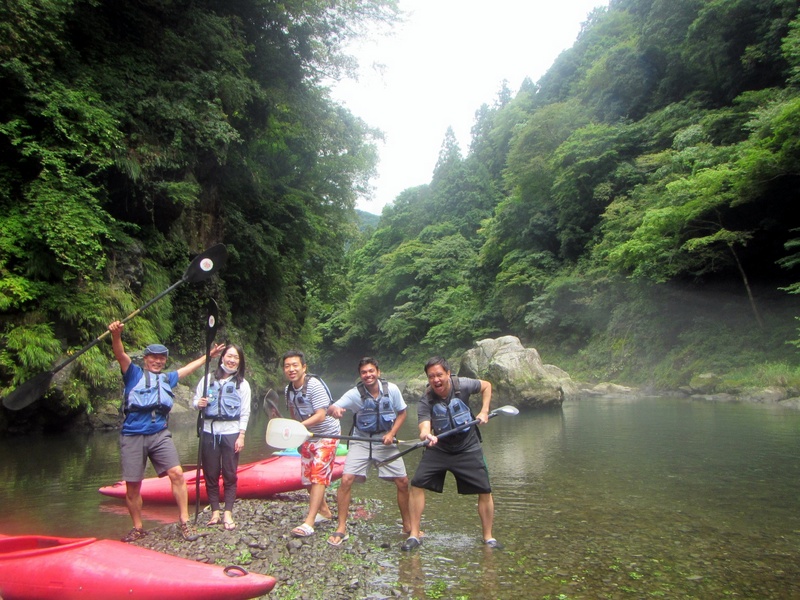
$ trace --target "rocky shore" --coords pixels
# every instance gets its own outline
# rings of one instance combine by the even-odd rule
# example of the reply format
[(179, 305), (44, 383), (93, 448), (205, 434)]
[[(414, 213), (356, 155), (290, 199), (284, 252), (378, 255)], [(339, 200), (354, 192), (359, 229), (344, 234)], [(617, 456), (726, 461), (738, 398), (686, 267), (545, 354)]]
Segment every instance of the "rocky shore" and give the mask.
[[(411, 591), (397, 585), (395, 556), (403, 539), (399, 524), (394, 532), (382, 532), (370, 523), (371, 514), (380, 509), (380, 502), (353, 499), (348, 530), (350, 537), (341, 547), (332, 547), (327, 542), (328, 535), (335, 530), (335, 520), (317, 525), (315, 534), (307, 538), (294, 538), (289, 531), (303, 520), (307, 510), (307, 495), (304, 491), (276, 496), (268, 500), (237, 500), (233, 514), (238, 528), (228, 532), (221, 526), (206, 526), (210, 513), (207, 506), (200, 516), (197, 529), (202, 537), (193, 542), (185, 542), (180, 537), (176, 524), (169, 524), (149, 531), (136, 545), (172, 555), (221, 566), (239, 565), (251, 572), (274, 576), (279, 582), (268, 597), (272, 599), (314, 599), (325, 600), (411, 598)], [(335, 509), (335, 494), (329, 490), (327, 501)]]

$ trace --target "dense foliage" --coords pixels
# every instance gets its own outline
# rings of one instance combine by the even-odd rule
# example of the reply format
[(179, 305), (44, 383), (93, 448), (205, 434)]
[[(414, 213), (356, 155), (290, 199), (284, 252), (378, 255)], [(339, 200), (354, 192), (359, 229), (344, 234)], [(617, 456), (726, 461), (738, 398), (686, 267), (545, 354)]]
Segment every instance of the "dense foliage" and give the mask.
[[(284, 348), (295, 344), (352, 369), (352, 357), (372, 353), (394, 364), (415, 365), (431, 352), (453, 356), (485, 335), (512, 334), (548, 353), (545, 358), (584, 375), (679, 386), (703, 370), (774, 373), (776, 364), (797, 370), (796, 293), (800, 292), (800, 221), (795, 197), (800, 183), (800, 3), (796, 0), (615, 0), (590, 14), (577, 40), (538, 82), (524, 81), (515, 95), (504, 83), (494, 104), (479, 107), (466, 154), (448, 131), (431, 182), (402, 192), (375, 223), (353, 209), (375, 168), (375, 131), (329, 98), (324, 82), (352, 72), (343, 44), (370, 27), (391, 25), (399, 16), (395, 0), (194, 0), (114, 2), (91, 0), (17, 0), (0, 4), (0, 362), (0, 384), (6, 390), (56, 363), (180, 278), (193, 255), (216, 242), (225, 242), (231, 254), (225, 271), (208, 283), (181, 287), (127, 326), (124, 340), (132, 350), (158, 338), (180, 353), (194, 354), (201, 348), (204, 296), (217, 297), (223, 313), (223, 335), (244, 343), (258, 378)], [(119, 384), (106, 344), (78, 359), (49, 401), (59, 409), (90, 409), (99, 391)]]
[[(110, 320), (123, 317), (181, 277), (192, 256), (219, 241), (227, 245), (230, 256), (222, 277), (202, 286), (184, 286), (128, 325), (124, 340), (133, 351), (156, 339), (168, 343), (174, 351), (195, 355), (202, 349), (203, 296), (215, 295), (224, 311), (224, 333), (263, 359), (247, 361), (255, 367), (292, 344), (313, 340), (309, 308), (333, 303), (342, 291), (343, 247), (356, 231), (354, 204), (375, 169), (374, 131), (330, 99), (324, 82), (347, 74), (354, 65), (343, 52), (344, 44), (368, 26), (393, 24), (397, 15), (396, 0), (236, 0), (101, 2), (94, 0), (13, 0), (0, 4), (0, 312), (0, 384), (7, 390), (101, 334)], [(118, 373), (108, 367), (108, 347), (98, 347), (80, 357), (70, 379), (72, 387), (57, 401), (76, 407), (90, 403), (90, 389), (118, 382)]]
[(349, 279), (354, 288), (348, 306), (332, 319), (328, 338), (335, 347), (356, 353), (365, 348), (412, 357), (436, 351), (453, 356), (486, 334), (515, 334), (586, 375), (620, 377), (666, 385), (682, 385), (699, 368), (729, 371), (768, 360), (798, 362), (788, 342), (796, 336), (792, 298), (786, 292), (797, 292), (800, 167), (800, 18), (795, 0), (612, 0), (609, 7), (592, 12), (574, 46), (563, 53), (536, 85), (527, 80), (514, 97), (504, 85), (495, 104), (478, 109), (469, 153), (463, 158), (451, 135), (447, 137), (431, 184), (404, 191), (384, 212), (378, 228), (353, 258)]

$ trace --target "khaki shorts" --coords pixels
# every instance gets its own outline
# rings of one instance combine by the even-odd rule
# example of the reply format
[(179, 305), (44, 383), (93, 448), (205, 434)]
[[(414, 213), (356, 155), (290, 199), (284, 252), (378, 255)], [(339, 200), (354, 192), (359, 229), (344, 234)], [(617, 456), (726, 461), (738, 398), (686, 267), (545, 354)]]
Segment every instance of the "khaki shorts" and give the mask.
[[(357, 481), (363, 482), (366, 478), (370, 465), (375, 465), (378, 470), (378, 476), (383, 479), (393, 479), (407, 476), (404, 460), (400, 458), (383, 466), (379, 466), (375, 464), (400, 452), (397, 445), (391, 445), (387, 446), (381, 443), (375, 443), (351, 441), (349, 447), (344, 469), (344, 474), (350, 474), (355, 476)], [(370, 457), (370, 445), (373, 451)]]
[(158, 475), (162, 476), (170, 469), (181, 464), (178, 453), (173, 441), (171, 433), (167, 428), (155, 434), (147, 435), (120, 435), (120, 457), (122, 469), (122, 479), (127, 482), (138, 482), (143, 480), (146, 464), (149, 458)]

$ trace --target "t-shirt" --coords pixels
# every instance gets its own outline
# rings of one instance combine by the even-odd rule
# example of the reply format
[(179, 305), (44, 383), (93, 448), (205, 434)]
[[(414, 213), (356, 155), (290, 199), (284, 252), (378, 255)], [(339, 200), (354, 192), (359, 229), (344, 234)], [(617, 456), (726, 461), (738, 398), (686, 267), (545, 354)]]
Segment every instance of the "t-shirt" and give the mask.
[[(130, 411), (126, 416), (121, 429), (122, 435), (151, 435), (167, 428), (167, 415), (160, 412), (146, 412)], [(129, 394), (144, 375), (144, 370), (132, 362), (123, 376), (124, 391), (123, 398), (123, 407)], [(179, 377), (177, 371), (166, 372), (168, 384), (172, 390), (178, 385)]]
[[(354, 387), (349, 390), (338, 400), (333, 404), (339, 407), (352, 411), (354, 414), (359, 412), (364, 406), (364, 402), (357, 387)], [(388, 382), (388, 387), (389, 397), (392, 402), (395, 413), (399, 414), (408, 409), (400, 390), (395, 384)], [(362, 431), (354, 426), (354, 435), (358, 437), (370, 437), (370, 434)], [(381, 390), (376, 401), (380, 399), (383, 395), (383, 387), (380, 383)], [(384, 435), (384, 432), (379, 435)]]
[[(472, 426), (467, 432), (463, 433), (450, 434), (440, 439), (432, 449), (438, 449), (447, 453), (458, 453), (479, 450), (481, 447), (476, 426)], [(430, 396), (434, 396), (436, 402), (443, 401), (448, 404), (455, 396), (455, 388), (451, 379), (450, 391), (447, 399), (441, 399), (432, 392), (424, 394), (420, 399), (418, 406), (418, 422), (420, 423), (431, 420), (431, 401)], [(470, 395), (480, 392), (481, 382), (475, 379), (459, 377), (460, 391), (460, 398), (468, 407)]]

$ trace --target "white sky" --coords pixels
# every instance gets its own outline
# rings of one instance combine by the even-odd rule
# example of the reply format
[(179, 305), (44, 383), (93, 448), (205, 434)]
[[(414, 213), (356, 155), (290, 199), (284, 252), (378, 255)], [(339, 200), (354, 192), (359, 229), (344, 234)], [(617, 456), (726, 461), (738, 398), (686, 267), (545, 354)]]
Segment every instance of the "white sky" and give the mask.
[(404, 189), (430, 182), (447, 127), (452, 126), (464, 155), (468, 151), (475, 112), (485, 103), (493, 105), (504, 78), (514, 95), (526, 76), (535, 82), (546, 72), (560, 53), (572, 46), (587, 16), (596, 6), (608, 6), (607, 0), (399, 0), (400, 7), (408, 16), (406, 22), (397, 27), (394, 34), (350, 47), (348, 51), (358, 57), (361, 67), (358, 81), (343, 81), (332, 88), (332, 96), (371, 126), (383, 130), (386, 140), (379, 144), (378, 177), (372, 180), (374, 195), (372, 199), (361, 198), (357, 208), (377, 214)]

